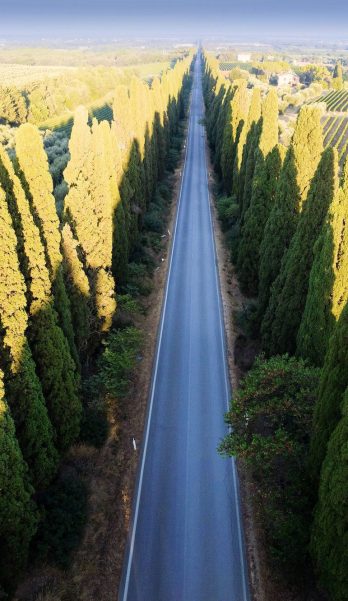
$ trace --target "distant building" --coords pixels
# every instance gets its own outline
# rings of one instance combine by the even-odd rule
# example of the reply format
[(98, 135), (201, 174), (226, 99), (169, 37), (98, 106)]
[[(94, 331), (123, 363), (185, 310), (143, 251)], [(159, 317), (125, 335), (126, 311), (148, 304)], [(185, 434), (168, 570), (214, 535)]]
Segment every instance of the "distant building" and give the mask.
[(280, 87), (281, 86), (297, 85), (300, 81), (298, 76), (292, 71), (289, 71), (284, 73), (274, 74), (272, 75), (270, 81)]
[(238, 54), (237, 57), (238, 62), (249, 62), (251, 59), (251, 54), (249, 53), (240, 53), (242, 54)]

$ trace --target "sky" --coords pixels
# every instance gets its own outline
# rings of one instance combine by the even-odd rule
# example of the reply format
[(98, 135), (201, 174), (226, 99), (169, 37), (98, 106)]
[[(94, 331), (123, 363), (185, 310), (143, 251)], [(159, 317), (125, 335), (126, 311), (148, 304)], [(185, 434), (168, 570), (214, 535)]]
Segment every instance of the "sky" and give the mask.
[(195, 39), (199, 37), (219, 35), (243, 36), (256, 39), (271, 35), (275, 38), (286, 36), (290, 37), (333, 38), (348, 39), (348, 0), (146, 0), (0, 0), (0, 35), (68, 35), (75, 34), (82, 37), (86, 35), (142, 35), (147, 36), (162, 35), (186, 35)]

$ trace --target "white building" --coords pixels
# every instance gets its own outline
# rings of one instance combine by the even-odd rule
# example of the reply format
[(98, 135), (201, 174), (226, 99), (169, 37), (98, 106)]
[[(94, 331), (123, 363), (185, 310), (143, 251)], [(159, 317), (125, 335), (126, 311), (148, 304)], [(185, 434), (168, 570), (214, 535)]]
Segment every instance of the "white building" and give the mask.
[(284, 73), (280, 73), (272, 77), (273, 80), (273, 77), (275, 82), (278, 86), (282, 86), (295, 85), (299, 83), (299, 78), (293, 71), (289, 71)]
[(237, 58), (238, 62), (249, 62), (251, 59), (251, 54), (249, 53), (241, 53), (237, 55)]

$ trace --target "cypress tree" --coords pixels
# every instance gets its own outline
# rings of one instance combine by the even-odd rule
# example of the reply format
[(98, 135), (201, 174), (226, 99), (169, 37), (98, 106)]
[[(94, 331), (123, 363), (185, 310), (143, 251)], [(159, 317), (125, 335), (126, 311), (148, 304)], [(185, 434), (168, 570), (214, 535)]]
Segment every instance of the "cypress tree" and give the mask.
[(324, 152), (316, 173), (313, 179), (306, 203), (300, 217), (296, 231), (292, 239), (288, 250), (282, 262), (281, 270), (273, 286), (268, 310), (273, 313), (271, 341), (268, 351), (273, 354), (288, 352), (293, 353), (296, 348), (296, 339), (302, 316), (307, 296), (310, 272), (314, 257), (314, 246), (327, 214), (329, 208), (337, 192), (338, 174), (338, 164), (337, 151), (329, 147)]
[(343, 76), (343, 72), (341, 63), (337, 62), (335, 66), (333, 74), (332, 85), (333, 88), (337, 90), (342, 90), (344, 87)]
[(318, 573), (321, 584), (329, 592), (331, 601), (345, 601), (348, 597), (348, 575), (347, 571), (348, 559), (348, 546), (347, 542), (348, 522), (348, 490), (347, 486), (348, 478), (348, 456), (347, 451), (348, 429), (348, 388), (341, 403), (341, 417), (329, 440), (326, 456), (321, 470), (319, 490), (319, 499), (314, 515), (314, 521), (311, 540), (311, 551)]
[(335, 327), (329, 342), (328, 350), (326, 354), (321, 376), (317, 402), (314, 409), (312, 433), (311, 438), (309, 462), (311, 475), (315, 481), (319, 478), (320, 470), (327, 451), (327, 445), (331, 435), (336, 427), (341, 416), (341, 410), (342, 396), (348, 385), (348, 372), (347, 368), (348, 356), (348, 304), (346, 304)]
[(325, 223), (314, 248), (314, 260), (310, 275), (306, 304), (297, 338), (297, 353), (311, 360), (313, 364), (322, 365), (325, 357), (330, 336), (344, 306), (348, 299), (348, 242), (346, 225), (348, 221), (348, 161), (345, 166), (343, 181), (338, 193), (333, 202)]
[(253, 180), (251, 203), (245, 214), (245, 221), (241, 233), (241, 237), (239, 247), (237, 267), (240, 283), (244, 291), (252, 295), (256, 295), (258, 290), (258, 279), (260, 246), (263, 238), (264, 228), (273, 205), (285, 150), (281, 145), (277, 145), (271, 151), (265, 159), (260, 155), (258, 159)]
[(261, 154), (265, 159), (278, 142), (278, 99), (277, 92), (273, 87), (268, 93), (262, 104), (262, 125), (259, 146)]
[[(58, 457), (53, 443), (53, 430), (47, 412), (41, 386), (35, 371), (35, 367), (26, 337), (28, 321), (26, 310), (26, 293), (24, 280), (20, 271), (17, 252), (17, 242), (5, 195), (0, 183), (0, 256), (0, 319), (2, 334), (2, 361), (6, 376), (6, 385), (8, 398), (16, 428), (17, 436), (24, 457), (29, 467), (32, 480), (35, 486), (41, 486), (48, 483), (54, 474), (57, 464)], [(0, 181), (3, 181), (4, 169), (3, 164), (0, 162)], [(9, 187), (6, 195), (10, 194)]]
[(94, 121), (91, 132), (87, 122), (88, 116), (84, 109), (80, 108), (77, 113), (69, 145), (71, 159), (64, 173), (65, 178), (69, 185), (69, 191), (65, 199), (65, 216), (83, 252), (83, 256), (90, 283), (98, 320), (98, 326), (101, 331), (109, 329), (116, 306), (114, 291), (114, 281), (111, 273), (112, 251), (113, 221), (113, 202), (108, 168), (109, 160), (105, 155), (105, 128)]
[(242, 206), (245, 183), (248, 156), (249, 152), (253, 144), (253, 131), (261, 116), (261, 94), (259, 88), (254, 88), (252, 92), (247, 121), (243, 127), (238, 146), (237, 158), (241, 157), (241, 165), (237, 163), (238, 181), (236, 192), (238, 201), (240, 205), (240, 213), (244, 212)]
[(63, 252), (67, 286), (71, 303), (71, 307), (72, 315), (78, 348), (80, 354), (85, 353), (90, 335), (90, 328), (92, 320), (90, 302), (90, 289), (89, 282), (79, 255), (78, 247), (78, 243), (74, 238), (70, 226), (66, 223), (62, 230), (62, 246)]
[(71, 356), (68, 344), (62, 330), (58, 325), (58, 317), (53, 306), (53, 302), (51, 285), (44, 248), (42, 244), (39, 231), (33, 220), (28, 200), (16, 174), (12, 172), (7, 176), (12, 185), (12, 193), (8, 195), (8, 201), (18, 241), (18, 253), (21, 267), (27, 287), (28, 308), (29, 318), (28, 339), (42, 387), (49, 416), (56, 434), (56, 446), (63, 450), (69, 447), (78, 435), (81, 415), (81, 405), (78, 395), (78, 380), (75, 364)]
[(265, 313), (269, 302), (272, 285), (279, 273), (283, 256), (286, 251), (295, 232), (299, 214), (308, 194), (308, 188), (318, 165), (323, 148), (321, 123), (320, 125), (321, 110), (315, 107), (303, 106), (299, 114), (292, 141), (285, 157), (273, 206), (265, 226), (263, 238), (260, 249), (259, 288), (259, 319), (262, 320), (263, 343), (266, 349), (273, 317), (272, 311), (266, 317)]
[(20, 166), (23, 183), (26, 190), (35, 222), (39, 229), (46, 256), (46, 260), (52, 285), (56, 311), (59, 317), (59, 322), (68, 341), (72, 355), (77, 364), (79, 363), (78, 355), (75, 344), (71, 313), (70, 302), (66, 292), (62, 267), (62, 256), (60, 248), (61, 241), (60, 226), (53, 194), (53, 184), (49, 169), (47, 157), (39, 131), (34, 125), (27, 123), (19, 128), (16, 133), (16, 155)]
[(245, 80), (235, 80), (233, 88), (233, 94), (232, 99), (226, 113), (226, 120), (223, 135), (223, 144), (221, 154), (221, 171), (224, 184), (224, 188), (227, 194), (231, 194), (233, 187), (233, 167), (235, 163), (239, 139), (244, 125), (247, 119), (249, 104), (249, 99)]
[(16, 438), (15, 429), (4, 394), (3, 375), (0, 370), (0, 488), (1, 492), (0, 499), (0, 529), (1, 551), (0, 574), (0, 591), (2, 586), (8, 593), (13, 593), (19, 576), (26, 563), (30, 541), (36, 531), (38, 520), (37, 510), (31, 498), (34, 491), (28, 480), (27, 469)]

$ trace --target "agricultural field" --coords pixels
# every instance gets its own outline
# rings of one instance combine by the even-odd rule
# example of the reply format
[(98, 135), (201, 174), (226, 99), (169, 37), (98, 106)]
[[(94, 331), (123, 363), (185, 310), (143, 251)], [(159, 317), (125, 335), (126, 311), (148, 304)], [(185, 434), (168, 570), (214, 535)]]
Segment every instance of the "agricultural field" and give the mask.
[(340, 164), (343, 165), (348, 153), (348, 112), (346, 116), (333, 116), (325, 115), (322, 121), (324, 136), (324, 146), (331, 146), (336, 148), (338, 152)]
[(58, 77), (64, 73), (73, 73), (76, 69), (75, 67), (63, 66), (34, 65), (9, 63), (10, 64), (0, 64), (0, 80), (2, 86), (15, 86), (21, 89), (31, 84), (45, 80), (47, 78), (53, 78)]
[(348, 90), (332, 90), (328, 93), (324, 94), (318, 98), (317, 98), (311, 102), (321, 102), (325, 103), (328, 111), (340, 112), (344, 112), (348, 111)]

